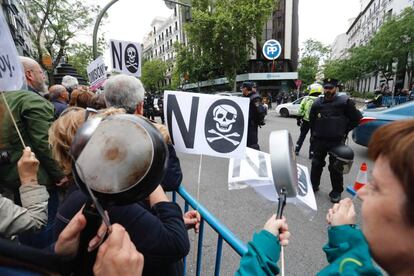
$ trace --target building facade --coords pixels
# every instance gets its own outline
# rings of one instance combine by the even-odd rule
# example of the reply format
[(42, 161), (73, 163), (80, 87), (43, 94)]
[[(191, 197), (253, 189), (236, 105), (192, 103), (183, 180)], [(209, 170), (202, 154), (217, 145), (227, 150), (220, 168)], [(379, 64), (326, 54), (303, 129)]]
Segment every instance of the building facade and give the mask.
[[(262, 91), (270, 92), (275, 94), (280, 91), (287, 91), (294, 87), (294, 80), (298, 78), (297, 72), (299, 45), (298, 46), (299, 33), (298, 10), (299, 0), (278, 0), (275, 9), (263, 28), (263, 32), (261, 41), (254, 41), (255, 47), (251, 54), (246, 71), (236, 77), (236, 81), (240, 83), (247, 80), (256, 82)], [(160, 59), (164, 61), (170, 61), (174, 62), (176, 55), (172, 46), (177, 41), (186, 45), (187, 41), (183, 28), (183, 17), (182, 10), (175, 5), (173, 14), (167, 18), (156, 17), (151, 24), (151, 30), (143, 40), (143, 59)], [(226, 89), (228, 81), (225, 77), (220, 79), (204, 81), (198, 84), (186, 84), (181, 88), (185, 90), (195, 90), (210, 91)], [(262, 51), (263, 43), (270, 39), (275, 39), (279, 41), (282, 47), (282, 52), (280, 57), (273, 62), (264, 58)], [(167, 79), (165, 84), (171, 83), (171, 78), (167, 73)]]
[[(333, 49), (337, 49), (334, 53), (334, 50), (331, 57), (333, 59), (337, 59), (346, 57), (346, 50), (355, 47), (366, 45), (372, 38), (382, 25), (389, 17), (398, 15), (407, 7), (414, 7), (414, 0), (361, 0), (361, 11), (353, 21), (346, 33), (346, 34), (338, 36), (332, 46)], [(357, 82), (356, 87), (357, 91), (366, 92), (372, 92), (386, 81), (379, 76), (372, 74), (368, 74), (365, 78)], [(408, 80), (405, 76), (394, 76), (394, 78), (388, 85), (392, 90), (397, 89), (407, 86)]]
[(4, 16), (9, 26), (10, 31), (15, 44), (19, 55), (26, 56), (35, 57), (36, 51), (30, 35), (33, 31), (27, 15), (24, 8), (24, 0), (0, 0)]
[(166, 62), (169, 62), (170, 66), (167, 73), (167, 77), (164, 84), (165, 85), (171, 84), (172, 67), (175, 60), (176, 54), (173, 46), (175, 42), (186, 44), (187, 43), (185, 34), (183, 28), (183, 16), (180, 8), (176, 5), (175, 5), (171, 16), (167, 18), (159, 17), (154, 18), (151, 24), (151, 30), (145, 37), (143, 41), (143, 59), (148, 60), (159, 59)]

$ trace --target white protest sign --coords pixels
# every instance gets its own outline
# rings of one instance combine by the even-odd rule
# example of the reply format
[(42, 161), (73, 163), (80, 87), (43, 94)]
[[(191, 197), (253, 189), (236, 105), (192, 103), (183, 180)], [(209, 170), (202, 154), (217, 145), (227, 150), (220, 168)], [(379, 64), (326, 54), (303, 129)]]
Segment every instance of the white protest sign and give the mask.
[(96, 60), (92, 61), (87, 67), (87, 72), (89, 80), (91, 85), (90, 84), (91, 89), (96, 89), (102, 86), (106, 79), (106, 71), (105, 67), (104, 58), (100, 55)]
[(2, 10), (0, 8), (0, 92), (5, 91), (10, 91), (17, 90), (21, 89), (25, 81), (24, 72), (21, 62), (7, 24), (4, 18)]
[[(241, 189), (249, 186), (253, 188), (261, 195), (267, 199), (274, 202), (278, 201), (278, 194), (273, 183), (270, 156), (269, 154), (248, 148), (246, 148), (246, 155), (244, 159), (230, 159), (229, 166), (228, 183), (229, 181), (229, 189)], [(294, 202), (298, 200), (304, 203), (313, 210), (317, 211), (317, 206), (310, 179), (308, 168), (303, 165), (297, 164), (298, 174), (298, 194), (296, 198), (287, 198), (287, 202)]]
[(141, 58), (142, 48), (140, 43), (126, 41), (110, 40), (110, 47), (111, 59), (112, 67), (115, 72), (123, 73), (129, 75), (137, 77), (141, 77)]
[(192, 154), (204, 154), (214, 156), (230, 158), (242, 158), (245, 153), (247, 137), (249, 106), (249, 98), (231, 97), (174, 91), (165, 91), (164, 96), (164, 112), (170, 135), (172, 141), (176, 150), (182, 152)]

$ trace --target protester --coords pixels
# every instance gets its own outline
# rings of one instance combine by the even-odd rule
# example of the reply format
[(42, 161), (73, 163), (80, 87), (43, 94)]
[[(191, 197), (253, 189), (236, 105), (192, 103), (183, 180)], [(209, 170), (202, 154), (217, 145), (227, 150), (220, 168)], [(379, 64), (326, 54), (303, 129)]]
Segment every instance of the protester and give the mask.
[(77, 78), (74, 77), (69, 75), (65, 75), (62, 79), (62, 81), (61, 83), (66, 89), (69, 93), (70, 94), (76, 89), (78, 88), (79, 84)]
[(104, 94), (102, 93), (98, 94), (95, 94), (92, 98), (90, 102), (90, 107), (96, 110), (99, 110), (107, 108), (106, 102), (105, 101)]
[(25, 77), (28, 87), (30, 91), (34, 92), (43, 97), (46, 92), (45, 77), (44, 71), (42, 69), (40, 65), (34, 60), (28, 57), (24, 57), (22, 56), (21, 55), (20, 60), (24, 68)]
[[(330, 264), (317, 274), (320, 275), (383, 275), (381, 271), (375, 266), (374, 261), (379, 265), (390, 275), (414, 275), (414, 187), (411, 182), (414, 177), (414, 120), (392, 122), (380, 128), (373, 134), (368, 147), (368, 156), (375, 161), (371, 180), (357, 192), (359, 197), (362, 201), (362, 232), (356, 224), (354, 205), (351, 199), (347, 198), (334, 205), (327, 213), (328, 231), (329, 240), (323, 249)], [(273, 275), (278, 273), (277, 263), (278, 257), (275, 252), (280, 252), (280, 246), (275, 239), (260, 243), (256, 239), (249, 243), (248, 251), (241, 260), (239, 275)]]
[(49, 95), (51, 103), (54, 105), (55, 111), (54, 109), (54, 114), (55, 118), (58, 118), (63, 111), (68, 107), (69, 98), (69, 94), (66, 89), (63, 85), (54, 85), (49, 88)]
[[(81, 233), (85, 228), (87, 220), (80, 210), (69, 223), (66, 228), (62, 231), (53, 247), (54, 254), (49, 252), (49, 250), (37, 250), (14, 242), (10, 243), (0, 238), (0, 275), (72, 275), (71, 272), (78, 267), (75, 265), (74, 258), (78, 252), (80, 244), (80, 237)], [(118, 224), (111, 225), (111, 231), (104, 242), (101, 244), (107, 230), (103, 223), (93, 238), (89, 241), (88, 246), (89, 251), (94, 250), (99, 246), (93, 268), (93, 272), (95, 276), (106, 275), (142, 275), (144, 260), (143, 255), (137, 251), (128, 234), (122, 226)]]
[[(41, 96), (39, 92), (45, 85), (43, 72), (37, 62), (27, 57), (20, 57), (24, 68), (27, 83), (30, 91), (23, 90), (4, 93), (25, 145), (30, 147), (39, 161), (38, 180), (39, 184), (47, 187), (49, 193), (48, 210), (48, 225), (40, 232), (35, 234), (31, 233), (19, 237), (21, 242), (40, 248), (47, 246), (52, 239), (52, 233), (50, 232), (59, 203), (58, 193), (56, 185), (60, 186), (66, 184), (66, 179), (55, 160), (52, 157), (48, 142), (48, 130), (54, 119), (54, 108), (52, 104)], [(0, 97), (0, 127), (1, 131), (0, 140), (0, 182), (3, 188), (18, 195), (18, 188), (20, 184), (17, 168), (17, 162), (22, 155), (23, 146), (18, 133), (7, 110), (3, 97)], [(20, 205), (20, 199), (15, 196), (14, 201)]]
[(275, 275), (279, 273), (279, 268), (277, 265), (280, 253), (280, 245), (287, 246), (289, 241), (290, 233), (288, 230), (288, 226), (285, 218), (277, 220), (274, 214), (266, 223), (262, 231), (253, 235), (253, 239), (248, 244), (248, 251), (241, 257), (239, 270), (234, 274), (238, 276), (263, 275)]
[(73, 106), (80, 107), (84, 108), (91, 107), (91, 102), (94, 95), (92, 92), (90, 92), (88, 88), (83, 86), (80, 86), (72, 92), (69, 103), (69, 106)]
[[(104, 91), (105, 99), (108, 107), (124, 108), (128, 114), (134, 114), (142, 116), (144, 113), (144, 98), (145, 90), (140, 80), (130, 76), (120, 74), (111, 77), (106, 81)], [(166, 173), (161, 184), (165, 191), (170, 191), (177, 190), (182, 180), (183, 175), (182, 174), (180, 163), (173, 146), (167, 128), (163, 125), (153, 122), (153, 125), (161, 132), (168, 147), (169, 154)]]
[(28, 230), (38, 230), (47, 223), (47, 204), (49, 196), (45, 186), (39, 184), (37, 180), (37, 173), (39, 166), (39, 162), (29, 147), (27, 147), (23, 150), (23, 154), (17, 163), (18, 172), (21, 185), (19, 188), (20, 197), (22, 204), (22, 206), (17, 205), (9, 199), (5, 198), (0, 195), (0, 236), (8, 238), (12, 236)]
[[(111, 222), (120, 224), (125, 227), (136, 247), (145, 257), (144, 275), (181, 275), (183, 271), (183, 265), (181, 259), (188, 254), (190, 244), (180, 207), (175, 203), (169, 201), (160, 185), (149, 197), (148, 204), (138, 203), (121, 206), (112, 206), (107, 209)], [(83, 123), (85, 119), (85, 110), (77, 108), (67, 109), (52, 126), (50, 130), (50, 142), (54, 155), (66, 173), (71, 171), (71, 159), (68, 152), (76, 131)], [(69, 221), (87, 201), (88, 197), (76, 189), (67, 197), (59, 211), (56, 222), (55, 232), (56, 238)], [(112, 114), (125, 112), (121, 110), (108, 109), (96, 115), (103, 117)], [(186, 221), (195, 222), (197, 229), (200, 219), (190, 214), (185, 217)], [(131, 137), (131, 139), (139, 139), (139, 137)]]

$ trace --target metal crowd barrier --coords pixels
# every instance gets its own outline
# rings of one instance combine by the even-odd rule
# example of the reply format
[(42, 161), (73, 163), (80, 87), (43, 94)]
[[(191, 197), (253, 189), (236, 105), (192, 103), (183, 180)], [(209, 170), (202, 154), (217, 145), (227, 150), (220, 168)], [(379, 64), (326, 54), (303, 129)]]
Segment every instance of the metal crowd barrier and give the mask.
[(398, 105), (404, 103), (408, 100), (408, 97), (406, 96), (384, 96), (382, 99), (382, 105), (388, 107)]
[[(206, 222), (218, 235), (216, 255), (215, 262), (215, 271), (214, 275), (216, 276), (220, 275), (220, 268), (221, 264), (222, 250), (223, 240), (227, 242), (230, 246), (239, 256), (243, 256), (247, 251), (247, 246), (239, 239), (223, 224), (212, 214), (202, 205), (197, 202), (187, 191), (182, 185), (181, 185), (176, 192), (172, 192), (172, 201), (176, 202), (177, 193), (183, 198), (184, 202), (184, 212), (188, 211), (190, 205), (193, 209), (197, 209), (201, 216), (200, 226), (199, 230), (198, 239), (197, 255), (196, 268), (196, 275), (199, 276), (201, 271), (202, 261), (203, 238), (204, 234), (204, 223)], [(184, 276), (186, 272), (186, 258), (184, 258)]]

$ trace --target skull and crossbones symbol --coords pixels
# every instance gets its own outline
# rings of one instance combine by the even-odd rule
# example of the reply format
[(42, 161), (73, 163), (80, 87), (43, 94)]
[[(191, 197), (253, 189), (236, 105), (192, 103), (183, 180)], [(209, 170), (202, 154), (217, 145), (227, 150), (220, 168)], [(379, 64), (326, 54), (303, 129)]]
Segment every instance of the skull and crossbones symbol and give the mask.
[(237, 112), (235, 108), (229, 105), (223, 104), (224, 105), (219, 105), (214, 108), (213, 113), (213, 119), (216, 123), (216, 129), (218, 130), (212, 129), (208, 130), (208, 133), (216, 135), (215, 137), (210, 137), (206, 139), (210, 142), (223, 139), (231, 143), (236, 146), (241, 143), (229, 137), (240, 137), (239, 133), (235, 132), (228, 134), (232, 129), (233, 125), (236, 121), (237, 117)]
[(128, 60), (127, 58), (126, 63), (127, 67), (132, 67), (137, 70), (138, 68), (137, 64), (136, 63), (136, 55), (137, 57), (136, 49), (133, 47), (129, 47), (128, 49), (127, 47), (127, 52)]

